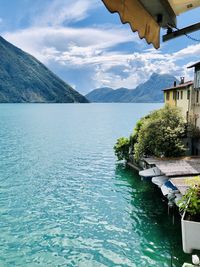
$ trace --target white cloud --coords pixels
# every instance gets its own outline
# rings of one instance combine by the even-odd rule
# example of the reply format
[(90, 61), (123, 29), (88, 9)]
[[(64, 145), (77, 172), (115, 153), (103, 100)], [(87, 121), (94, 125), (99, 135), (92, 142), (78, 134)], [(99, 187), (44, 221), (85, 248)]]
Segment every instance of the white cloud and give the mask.
[[(200, 52), (200, 44), (195, 45), (191, 45), (177, 52), (171, 53), (167, 52), (166, 45), (163, 45), (160, 50), (153, 49), (152, 46), (147, 46), (144, 40), (140, 40), (137, 33), (132, 33), (129, 26), (122, 26), (120, 22), (117, 14), (113, 15), (116, 20), (115, 25), (109, 24), (99, 24), (101, 20), (99, 17), (95, 26), (94, 15), (99, 15), (94, 13), (95, 8), (107, 12), (101, 0), (48, 0), (44, 1), (36, 0), (29, 5), (27, 5), (23, 12), (19, 12), (20, 16), (17, 16), (19, 21), (17, 24), (22, 25), (24, 21), (28, 21), (27, 28), (17, 31), (4, 33), (3, 36), (12, 43), (33, 55), (48, 66), (59, 75), (67, 81), (75, 85), (78, 90), (86, 90), (96, 88), (94, 87), (109, 86), (115, 88), (121, 87), (134, 88), (141, 82), (145, 82), (153, 72), (162, 73), (169, 73), (179, 77), (184, 75), (187, 79), (191, 79), (193, 75), (193, 70), (188, 70), (186, 66), (200, 60), (199, 56)], [(80, 22), (91, 15), (91, 17), (81, 26)], [(106, 17), (102, 19), (102, 23), (111, 23)], [(127, 43), (132, 42), (130, 46), (127, 49)], [(94, 26), (86, 27), (90, 23)]]
[(100, 0), (93, 0), (92, 4), (90, 0), (67, 0), (69, 1), (63, 0), (54, 0), (46, 6), (44, 10), (33, 18), (32, 23), (33, 26), (38, 26), (42, 27), (47, 26), (59, 26), (63, 25), (63, 23), (75, 22), (80, 21), (86, 18), (88, 15), (91, 9), (93, 9), (98, 8), (100, 4)]
[[(152, 51), (148, 49), (140, 52), (128, 53), (120, 49), (112, 49), (117, 46), (131, 41), (135, 46), (138, 41), (136, 33), (135, 36), (130, 30), (123, 27), (113, 27), (109, 26), (100, 28), (81, 28), (59, 27), (35, 27), (11, 33), (5, 33), (4, 36), (7, 40), (33, 55), (46, 64), (51, 66), (54, 71), (57, 67), (67, 70), (74, 70), (74, 72), (84, 72), (87, 68), (93, 87), (109, 86), (115, 88), (123, 87), (132, 88), (136, 87), (141, 81), (145, 82), (153, 72), (160, 73), (169, 73), (179, 77), (184, 76), (188, 79), (192, 79), (192, 70), (188, 70), (186, 67), (192, 61), (198, 61), (200, 52), (200, 44), (192, 45), (179, 51), (170, 54), (155, 50)], [(77, 79), (71, 82), (76, 84), (77, 89), (80, 89)]]
[[(46, 27), (40, 28), (34, 27), (28, 29), (10, 33), (4, 33), (4, 37), (9, 41), (19, 47), (35, 56), (44, 63), (48, 63), (49, 60), (54, 60), (61, 63), (69, 63), (75, 66), (87, 64), (95, 64), (99, 63), (101, 55), (108, 49), (116, 45), (124, 43), (133, 40), (132, 34), (127, 31), (117, 27), (111, 28), (104, 28), (100, 29), (96, 28), (80, 28), (58, 27)], [(107, 58), (104, 59), (106, 62)]]
[(195, 55), (200, 55), (200, 44), (194, 44), (196, 45), (191, 45), (177, 52), (176, 53), (174, 56), (174, 58), (178, 60), (181, 59), (188, 57), (190, 58)]

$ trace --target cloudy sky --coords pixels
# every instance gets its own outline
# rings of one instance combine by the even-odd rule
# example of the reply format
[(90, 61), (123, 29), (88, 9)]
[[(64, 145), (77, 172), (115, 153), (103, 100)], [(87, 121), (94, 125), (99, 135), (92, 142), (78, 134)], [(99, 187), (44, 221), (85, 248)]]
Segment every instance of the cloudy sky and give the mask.
[[(186, 66), (200, 60), (200, 43), (191, 40), (185, 37), (182, 37), (166, 43), (161, 43), (161, 49), (155, 50), (151, 45), (147, 45), (144, 40), (140, 40), (137, 33), (132, 33), (128, 25), (121, 25), (118, 14), (110, 14), (100, 0), (13, 0), (0, 0), (0, 32), (3, 37), (20, 48), (33, 55), (49, 67), (54, 72), (77, 90), (84, 94), (93, 89), (104, 86), (115, 88), (123, 87), (134, 88), (140, 83), (148, 79), (153, 72), (162, 73), (169, 73), (174, 75), (178, 78), (184, 75), (187, 79), (191, 79), (193, 75), (192, 70), (187, 70)], [(178, 19), (178, 26), (181, 27), (200, 21), (200, 8), (181, 15)], [(194, 37), (200, 39), (200, 31), (191, 35)]]

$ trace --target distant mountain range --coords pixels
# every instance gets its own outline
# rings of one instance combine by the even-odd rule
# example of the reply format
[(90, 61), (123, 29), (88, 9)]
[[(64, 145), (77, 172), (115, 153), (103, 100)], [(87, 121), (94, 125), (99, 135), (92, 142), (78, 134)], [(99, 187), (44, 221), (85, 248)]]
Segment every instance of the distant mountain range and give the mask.
[(7, 103), (35, 102), (40, 103), (72, 103), (76, 102), (87, 103), (88, 100), (63, 81), (52, 72), (40, 62), (37, 59), (11, 44), (1, 37), (0, 38), (0, 102)]
[(85, 96), (90, 102), (106, 103), (117, 102), (125, 102), (123, 103), (132, 102), (144, 102), (142, 103), (149, 102), (162, 102), (164, 101), (163, 94), (163, 89), (173, 86), (174, 82), (174, 81), (178, 82), (176, 78), (173, 76), (168, 74), (164, 74), (160, 75), (160, 74), (153, 73), (150, 78), (150, 79), (136, 87), (135, 89), (120, 88), (115, 90), (109, 87), (99, 88), (92, 91)]

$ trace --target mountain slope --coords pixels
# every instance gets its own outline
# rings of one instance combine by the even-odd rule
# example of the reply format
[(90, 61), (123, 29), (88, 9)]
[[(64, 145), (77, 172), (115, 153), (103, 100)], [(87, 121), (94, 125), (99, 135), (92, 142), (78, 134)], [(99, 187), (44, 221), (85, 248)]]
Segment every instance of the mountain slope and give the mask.
[(88, 100), (59, 78), (52, 72), (40, 62), (37, 59), (11, 44), (1, 37), (0, 38), (0, 102), (6, 103), (10, 102), (11, 103), (35, 102), (42, 103), (67, 103), (80, 102), (87, 103)]
[(105, 88), (97, 89), (96, 89), (92, 91), (86, 95), (87, 99), (92, 102), (104, 102), (105, 99), (107, 99), (107, 94), (109, 94), (109, 93), (114, 91), (113, 89), (108, 87), (103, 87)]
[[(110, 87), (109, 90), (105, 95), (104, 90), (100, 89), (102, 88), (96, 89), (87, 94), (86, 97), (89, 101), (94, 102), (125, 102), (123, 103), (130, 102), (163, 102), (163, 89), (169, 87), (173, 85), (174, 81), (178, 82), (176, 78), (174, 76), (167, 74), (163, 74), (161, 75), (153, 73), (150, 78), (149, 80), (142, 84), (141, 84), (134, 89), (131, 89), (121, 88), (114, 90)], [(98, 94), (98, 98), (94, 97)], [(95, 94), (92, 93), (95, 92)]]

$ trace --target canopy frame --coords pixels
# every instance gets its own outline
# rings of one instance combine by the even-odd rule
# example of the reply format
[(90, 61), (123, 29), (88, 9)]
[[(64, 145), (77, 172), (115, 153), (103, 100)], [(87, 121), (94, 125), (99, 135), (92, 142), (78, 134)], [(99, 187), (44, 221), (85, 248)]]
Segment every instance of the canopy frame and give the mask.
[(178, 30), (173, 31), (173, 27), (169, 27), (168, 30), (167, 34), (163, 35), (162, 38), (163, 42), (165, 42), (178, 37), (189, 34), (190, 33), (191, 33), (200, 29), (200, 22), (197, 23), (192, 25), (191, 25), (181, 29), (176, 29)]

